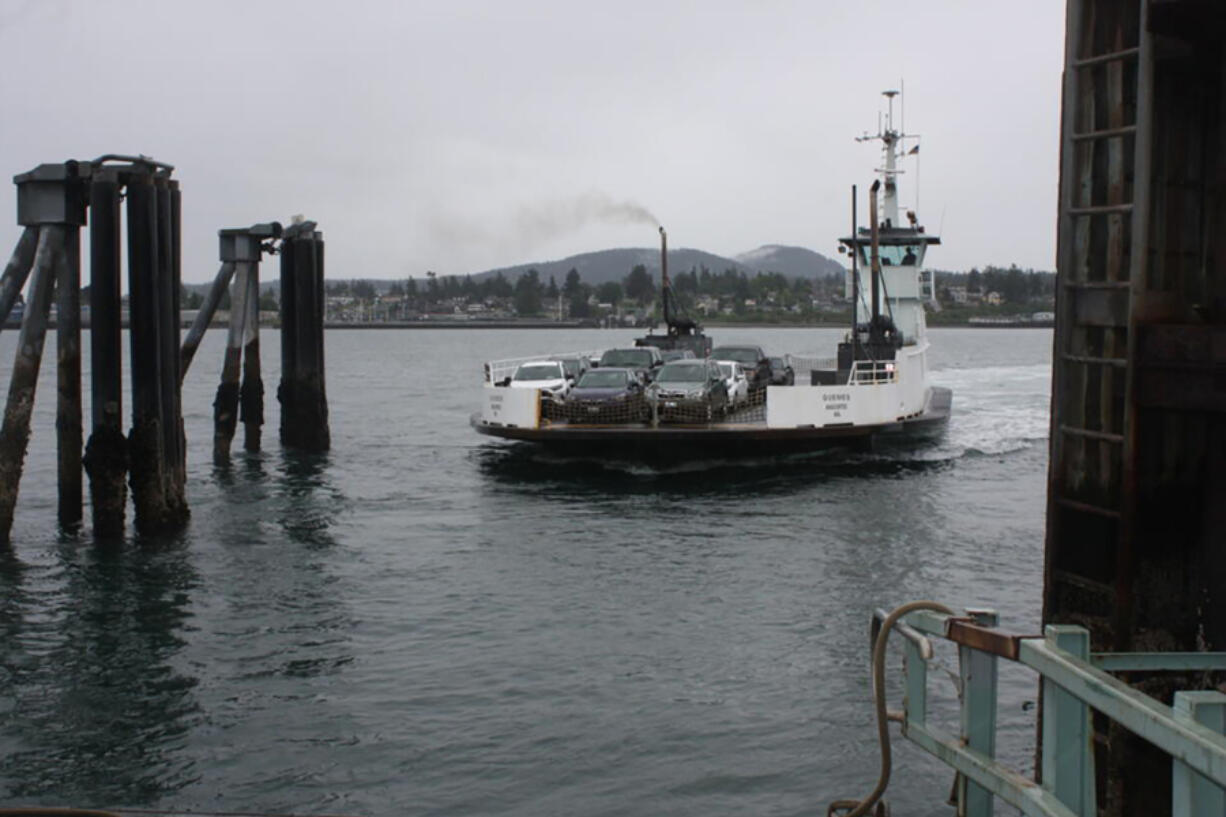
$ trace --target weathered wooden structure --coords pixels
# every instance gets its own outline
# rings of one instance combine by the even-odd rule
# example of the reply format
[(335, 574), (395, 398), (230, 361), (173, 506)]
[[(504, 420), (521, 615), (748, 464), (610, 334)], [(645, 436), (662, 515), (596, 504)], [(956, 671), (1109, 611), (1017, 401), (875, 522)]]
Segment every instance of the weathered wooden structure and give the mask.
[(219, 230), (221, 267), (183, 344), (181, 352), (182, 370), (185, 374), (226, 290), (230, 289), (231, 301), (227, 345), (221, 378), (214, 404), (214, 461), (220, 463), (228, 461), (233, 438), (240, 418), (244, 426), (244, 449), (259, 452), (261, 444), (264, 387), (261, 375), (259, 339), (259, 263), (263, 252), (276, 252), (273, 241), (281, 236), (282, 229), (280, 223), (272, 222), (244, 228)]
[[(1226, 50), (1226, 5), (1196, 0), (1068, 0), (1063, 102), (1058, 258), (1059, 280), (1055, 342), (1043, 622), (1076, 623), (1089, 628), (1095, 651), (1226, 651)], [(1170, 799), (1170, 762), (1120, 728), (1098, 726), (1098, 802), (1104, 814), (1168, 814)], [(1158, 697), (1221, 679), (1134, 674), (1130, 680)]]
[[(130, 477), (138, 529), (147, 533), (172, 529), (186, 522), (185, 465), (178, 372), (180, 205), (178, 184), (170, 178), (173, 168), (145, 157), (107, 156), (88, 162), (49, 163), (14, 178), (18, 191), (18, 222), (26, 228), (0, 282), (0, 326), (5, 321), (27, 277), (31, 279), (0, 441), (0, 542), (7, 543), (29, 434), (29, 426), (53, 292), (56, 300), (58, 363), (57, 403), (59, 510), (60, 525), (73, 528), (82, 518), (82, 464), (90, 474), (95, 534), (104, 537), (122, 534), (126, 502), (125, 477)], [(91, 278), (90, 294), (93, 431), (83, 459), (82, 450), (80, 254), (79, 231), (90, 212)], [(122, 432), (120, 254), (120, 194), (126, 194), (131, 342), (132, 428), (126, 440)]]
[(324, 371), (323, 317), (324, 295), (324, 244), (314, 222), (302, 221), (284, 229), (276, 222), (219, 231), (222, 265), (183, 344), (181, 352), (182, 370), (185, 374), (226, 290), (231, 300), (227, 347), (214, 408), (214, 461), (220, 463), (228, 461), (233, 438), (240, 420), (245, 429), (245, 450), (260, 451), (264, 409), (258, 326), (259, 263), (263, 253), (281, 253), (280, 302), (282, 374), (277, 396), (282, 406), (280, 434), (283, 445), (310, 451), (327, 451), (330, 441)]

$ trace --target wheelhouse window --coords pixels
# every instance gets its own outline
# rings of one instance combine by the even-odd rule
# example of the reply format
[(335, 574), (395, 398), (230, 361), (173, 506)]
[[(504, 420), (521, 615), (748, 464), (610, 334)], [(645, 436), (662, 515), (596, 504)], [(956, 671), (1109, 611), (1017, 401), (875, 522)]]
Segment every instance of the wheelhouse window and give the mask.
[[(882, 266), (918, 266), (922, 264), (926, 248), (921, 242), (916, 244), (884, 245), (879, 245), (879, 255)], [(867, 268), (871, 261), (871, 247), (867, 244), (859, 245), (861, 264)]]

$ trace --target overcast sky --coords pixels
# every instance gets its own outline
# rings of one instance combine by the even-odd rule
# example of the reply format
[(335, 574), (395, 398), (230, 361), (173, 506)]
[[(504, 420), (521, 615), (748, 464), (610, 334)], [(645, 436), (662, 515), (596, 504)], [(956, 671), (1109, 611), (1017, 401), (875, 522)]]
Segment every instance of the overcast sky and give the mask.
[[(139, 152), (172, 164), (183, 191), (183, 279), (207, 281), (218, 267), (216, 230), (304, 214), (325, 231), (329, 278), (382, 278), (465, 273), (614, 247), (657, 245), (655, 223), (665, 224), (671, 245), (731, 255), (772, 243), (804, 246), (836, 258), (836, 238), (848, 231), (850, 185), (870, 185), (880, 146), (852, 138), (877, 126), (882, 90), (906, 83), (906, 129), (922, 135), (921, 166), (907, 165), (902, 203), (913, 204), (918, 174), (920, 222), (945, 239), (927, 261), (946, 270), (1001, 263), (1053, 270), (1064, 0), (992, 0), (733, 2), (421, 2), (0, 0), (0, 170), (8, 177), (43, 163)], [(6, 259), (17, 239), (14, 193), (0, 198), (0, 251)]]

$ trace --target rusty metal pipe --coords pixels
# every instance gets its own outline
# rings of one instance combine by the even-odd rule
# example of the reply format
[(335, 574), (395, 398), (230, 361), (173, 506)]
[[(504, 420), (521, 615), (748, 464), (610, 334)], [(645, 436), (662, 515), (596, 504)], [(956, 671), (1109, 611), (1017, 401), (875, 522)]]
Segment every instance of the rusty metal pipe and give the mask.
[(880, 180), (875, 180), (870, 189), (870, 222), (871, 244), (871, 316), (873, 324), (877, 323), (880, 316), (880, 298), (879, 294), (881, 270), (879, 255), (879, 234), (877, 194), (880, 187)]
[(671, 321), (669, 307), (670, 287), (670, 283), (668, 275), (667, 256), (667, 235), (665, 229), (660, 225), (659, 232), (661, 239), (661, 294), (663, 305), (663, 315), (666, 327), (671, 326)]
[(857, 200), (857, 185), (851, 185), (852, 227), (851, 231), (852, 241), (851, 248), (852, 271), (852, 334), (853, 350), (859, 347), (859, 338), (857, 329), (858, 319), (858, 303), (860, 295), (860, 288), (858, 262), (858, 243), (857, 239), (858, 227)]

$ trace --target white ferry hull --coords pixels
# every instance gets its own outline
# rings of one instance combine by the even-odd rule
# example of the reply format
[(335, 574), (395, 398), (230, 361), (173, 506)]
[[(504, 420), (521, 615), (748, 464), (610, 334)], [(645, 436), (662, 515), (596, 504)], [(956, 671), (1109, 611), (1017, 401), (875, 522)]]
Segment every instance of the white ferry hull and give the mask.
[[(538, 444), (568, 454), (613, 455), (621, 459), (674, 460), (679, 458), (790, 454), (834, 447), (870, 448), (882, 439), (923, 438), (942, 434), (948, 421), (953, 394), (948, 388), (927, 388), (922, 405), (914, 412), (872, 422), (853, 423), (844, 419), (847, 414), (875, 407), (891, 390), (882, 390), (872, 397), (873, 407), (863, 406), (870, 400), (857, 401), (855, 393), (845, 394), (851, 387), (768, 387), (767, 416), (775, 392), (813, 391), (813, 396), (830, 395), (847, 396), (848, 409), (827, 409), (843, 400), (819, 402), (812, 411), (827, 413), (826, 423), (772, 424), (768, 421), (739, 422), (735, 419), (697, 424), (638, 424), (592, 425), (542, 421), (539, 405), (524, 404), (518, 399), (487, 393), (487, 400), (493, 400), (498, 411), (475, 414), (470, 421), (476, 431), (489, 436)], [(495, 389), (510, 394), (510, 389)]]

